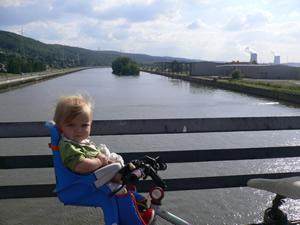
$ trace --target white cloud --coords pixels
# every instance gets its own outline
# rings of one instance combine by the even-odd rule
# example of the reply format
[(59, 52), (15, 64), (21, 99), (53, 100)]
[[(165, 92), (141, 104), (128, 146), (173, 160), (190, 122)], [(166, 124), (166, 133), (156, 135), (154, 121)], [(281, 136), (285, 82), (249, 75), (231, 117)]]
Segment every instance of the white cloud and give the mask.
[(300, 13), (296, 11), (292, 11), (292, 12), (288, 14), (288, 16), (293, 18), (298, 17), (300, 17)]
[(150, 5), (155, 1), (153, 0), (143, 0), (145, 1), (137, 0), (121, 0), (123, 1), (115, 0), (104, 0), (100, 1), (94, 1), (93, 6), (94, 4), (93, 10), (97, 12), (103, 12), (113, 8), (119, 7), (118, 8), (125, 6), (136, 5)]
[(258, 29), (265, 26), (269, 22), (270, 22), (273, 17), (271, 13), (267, 11), (261, 10), (253, 10), (246, 14), (239, 13), (234, 15), (230, 18), (225, 26), (225, 29), (229, 31), (234, 31), (246, 29), (252, 29), (250, 28)]
[(248, 54), (256, 53), (257, 52), (250, 47), (251, 46), (246, 46), (245, 48), (244, 46), (244, 51)]
[(168, 17), (174, 17), (174, 13), (176, 13), (176, 10), (177, 0), (172, 1), (170, 0), (158, 1), (160, 0), (147, 0), (143, 1), (139, 0), (126, 0), (122, 1), (114, 0), (105, 0), (100, 2), (95, 0), (93, 6), (92, 4), (89, 16), (98, 19), (103, 20), (107, 20), (109, 21), (119, 19), (121, 18), (134, 23), (137, 22), (151, 21), (159, 19), (161, 16)]
[(194, 29), (205, 28), (206, 26), (200, 19), (196, 19), (196, 20), (188, 24), (187, 27), (189, 29)]
[(0, 3), (0, 7), (22, 7), (36, 3), (39, 0), (1, 0)]
[(275, 49), (283, 55), (288, 53), (299, 59), (300, 45), (300, 35), (299, 14), (297, 10), (298, 1), (287, 0), (284, 4), (267, 0), (240, 1), (238, 2), (231, 0), (224, 1), (220, 0), (192, 0), (188, 1), (178, 0), (91, 0), (87, 1), (77, 0), (0, 0), (0, 29), (19, 33), (22, 25), (26, 36), (48, 43), (56, 43), (87, 48), (95, 50), (99, 48), (107, 50), (120, 50), (157, 55), (165, 55), (210, 60), (233, 60), (248, 61), (249, 55), (243, 50), (248, 46), (256, 50), (260, 59), (267, 58), (263, 61), (272, 61), (270, 49)]
[(262, 2), (266, 5), (270, 3), (270, 0), (263, 0)]
[(246, 19), (244, 15), (242, 14), (236, 14), (230, 18), (225, 26), (225, 29), (229, 31), (234, 31), (241, 30), (245, 27), (245, 23)]
[(279, 54), (276, 50), (272, 49), (271, 48), (271, 53), (275, 56), (279, 56)]
[(246, 9), (244, 8), (249, 8), (244, 6), (245, 5), (231, 5), (233, 6), (228, 6), (223, 9), (224, 11), (229, 13), (232, 14), (236, 14), (238, 12), (242, 12)]
[(246, 15), (245, 24), (246, 28), (261, 27), (267, 24), (273, 17), (271, 13), (267, 11), (257, 9), (259, 10), (255, 10)]
[(212, 2), (212, 0), (196, 0), (197, 3), (204, 4), (208, 4)]
[(76, 22), (63, 24), (51, 21), (46, 22), (39, 21), (35, 22), (32, 22), (24, 26), (25, 33), (25, 37), (29, 35), (37, 39), (47, 43), (61, 43), (60, 39), (61, 40), (65, 40), (66, 43), (69, 40), (74, 39), (78, 37), (78, 34), (76, 30), (77, 24)]

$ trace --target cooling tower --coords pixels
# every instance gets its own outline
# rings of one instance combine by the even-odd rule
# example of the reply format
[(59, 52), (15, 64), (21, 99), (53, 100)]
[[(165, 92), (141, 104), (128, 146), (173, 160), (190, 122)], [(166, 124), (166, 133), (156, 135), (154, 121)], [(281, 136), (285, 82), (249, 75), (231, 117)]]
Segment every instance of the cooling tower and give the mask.
[(274, 58), (274, 64), (280, 64), (280, 56), (275, 55)]
[(257, 54), (255, 53), (251, 53), (250, 62), (254, 62), (257, 63)]

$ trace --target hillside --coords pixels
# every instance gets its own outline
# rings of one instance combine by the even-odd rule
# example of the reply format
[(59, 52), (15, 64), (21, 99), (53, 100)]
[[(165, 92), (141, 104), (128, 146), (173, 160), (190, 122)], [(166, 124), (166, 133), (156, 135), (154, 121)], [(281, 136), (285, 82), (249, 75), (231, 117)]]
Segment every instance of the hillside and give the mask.
[(94, 51), (76, 47), (54, 44), (46, 44), (36, 40), (13, 33), (4, 31), (0, 31), (0, 73), (4, 67), (11, 72), (15, 73), (31, 71), (38, 71), (43, 70), (49, 67), (57, 68), (66, 67), (91, 66), (111, 66), (113, 60), (119, 56), (128, 56), (134, 61), (140, 64), (145, 64), (157, 62), (170, 62), (175, 60), (185, 62), (197, 61), (188, 59), (167, 57), (160, 57), (141, 54), (122, 53), (115, 51)]

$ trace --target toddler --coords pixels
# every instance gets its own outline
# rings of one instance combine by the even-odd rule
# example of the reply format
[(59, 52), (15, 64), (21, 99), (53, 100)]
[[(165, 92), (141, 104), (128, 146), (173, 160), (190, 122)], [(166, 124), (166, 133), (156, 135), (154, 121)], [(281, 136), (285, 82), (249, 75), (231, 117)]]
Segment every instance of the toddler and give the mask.
[[(54, 118), (56, 124), (60, 125), (62, 131), (60, 140), (58, 145), (63, 164), (72, 171), (79, 174), (89, 174), (100, 168), (112, 163), (118, 162), (124, 167), (124, 161), (120, 155), (110, 152), (106, 146), (102, 144), (98, 148), (90, 139), (90, 134), (92, 122), (92, 112), (94, 105), (92, 100), (79, 96), (65, 96), (60, 99), (56, 107)], [(151, 208), (147, 210), (143, 210), (141, 214), (145, 223), (148, 224), (152, 222), (154, 216), (154, 212)], [(137, 202), (144, 202), (148, 200), (137, 193), (133, 193)], [(106, 185), (112, 190), (113, 190), (120, 185), (118, 183), (110, 182)], [(128, 191), (123, 189), (116, 194), (121, 194)]]

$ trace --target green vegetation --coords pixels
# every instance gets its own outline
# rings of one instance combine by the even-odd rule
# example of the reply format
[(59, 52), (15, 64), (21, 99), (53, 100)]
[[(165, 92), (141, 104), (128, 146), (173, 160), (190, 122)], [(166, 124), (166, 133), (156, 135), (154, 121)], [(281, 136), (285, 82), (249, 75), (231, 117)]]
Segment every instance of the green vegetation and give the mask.
[(181, 72), (182, 68), (181, 69), (181, 64), (176, 60), (175, 60), (170, 64), (170, 68), (172, 72), (177, 73)]
[(44, 71), (46, 68), (45, 64), (38, 58), (26, 58), (15, 55), (16, 56), (9, 57), (7, 65), (7, 72), (10, 73), (19, 74), (23, 72), (25, 73), (29, 72), (33, 72)]
[(231, 74), (231, 78), (232, 79), (228, 80), (219, 79), (219, 81), (224, 82), (228, 82), (240, 85), (252, 87), (267, 89), (277, 91), (290, 93), (295, 94), (300, 94), (300, 82), (296, 81), (288, 80), (273, 80), (255, 79), (251, 79), (243, 78), (243, 75), (242, 75), (240, 70), (236, 69)]
[(191, 66), (191, 62), (183, 61), (185, 60), (181, 61), (174, 60), (171, 62), (156, 62), (151, 64), (143, 65), (143, 69), (147, 71), (159, 72), (182, 75), (189, 75), (190, 73)]
[[(230, 82), (238, 85), (242, 85), (247, 86), (261, 88), (278, 91), (290, 93), (295, 94), (299, 94), (300, 96), (300, 83), (299, 81), (287, 80), (265, 80), (259, 79), (261, 80), (255, 79), (247, 79), (243, 78), (245, 79), (235, 80), (231, 80)], [(227, 82), (229, 81), (222, 80), (222, 82)]]
[(112, 65), (113, 73), (117, 75), (139, 75), (140, 70), (137, 63), (131, 60), (131, 58), (127, 57), (117, 57), (112, 63)]
[(231, 74), (231, 79), (236, 80), (241, 79), (243, 75), (242, 74), (240, 70), (239, 69), (235, 69)]
[(13, 73), (42, 71), (46, 69), (55, 68), (59, 69), (62, 68), (68, 68), (90, 66), (111, 66), (112, 61), (118, 56), (115, 52), (105, 52), (95, 51), (74, 47), (58, 45), (45, 44), (36, 40), (18, 35), (10, 32), (0, 31), (0, 72), (4, 72)]
[[(36, 40), (22, 36), (13, 33), (0, 30), (0, 72), (7, 73), (6, 72), (18, 74), (22, 72), (30, 72), (41, 71), (47, 69), (55, 69), (79, 67), (104, 66), (111, 66), (113, 61), (120, 56), (125, 56), (130, 58), (141, 66), (145, 66), (150, 65), (156, 62), (170, 62), (176, 59), (181, 61), (184, 59), (167, 57), (159, 57), (140, 54), (121, 53), (114, 51), (96, 51), (75, 47), (54, 44), (45, 44)], [(184, 61), (193, 61), (187, 59)]]

